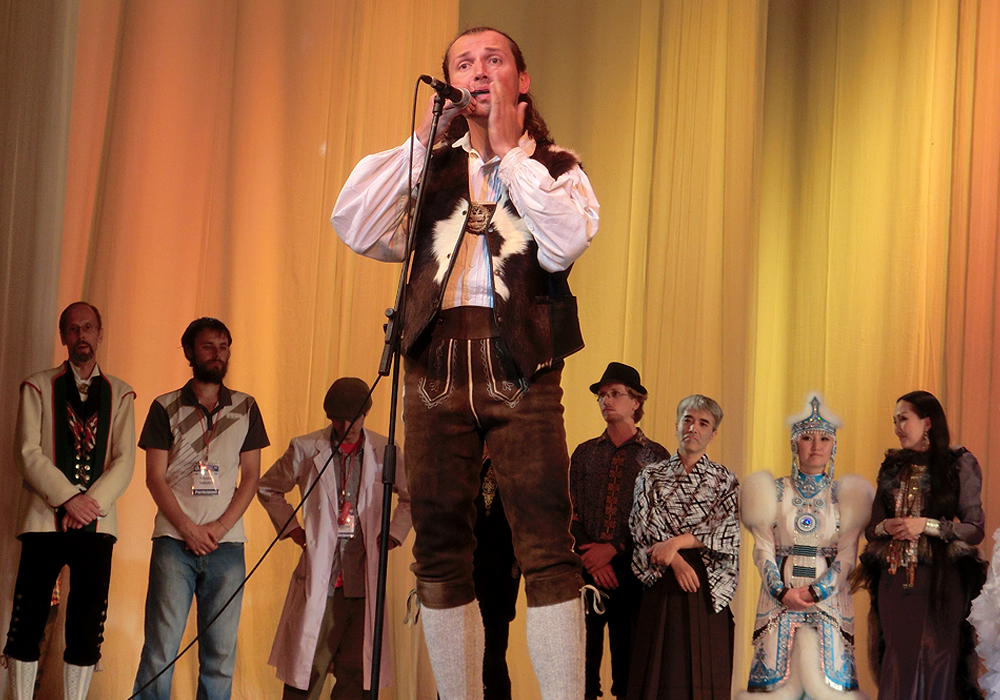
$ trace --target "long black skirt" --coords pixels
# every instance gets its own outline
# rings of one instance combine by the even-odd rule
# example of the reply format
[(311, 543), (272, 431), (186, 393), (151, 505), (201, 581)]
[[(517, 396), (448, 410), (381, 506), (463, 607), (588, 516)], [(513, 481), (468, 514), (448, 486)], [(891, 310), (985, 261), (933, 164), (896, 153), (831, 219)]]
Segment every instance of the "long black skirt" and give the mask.
[(697, 550), (681, 550), (680, 554), (696, 570), (701, 585), (695, 593), (683, 592), (669, 567), (658, 582), (644, 592), (633, 640), (627, 700), (730, 700), (734, 641), (734, 621), (729, 607), (713, 613), (706, 569)]
[(894, 576), (884, 571), (879, 581), (878, 596), (878, 610), (885, 648), (879, 680), (879, 700), (953, 700), (960, 697), (956, 677), (960, 664), (964, 663), (960, 633), (967, 614), (968, 604), (962, 593), (963, 589), (957, 570), (950, 566), (945, 568), (944, 596), (932, 601), (932, 568), (923, 564), (916, 567), (914, 588), (905, 588), (906, 573), (902, 568)]

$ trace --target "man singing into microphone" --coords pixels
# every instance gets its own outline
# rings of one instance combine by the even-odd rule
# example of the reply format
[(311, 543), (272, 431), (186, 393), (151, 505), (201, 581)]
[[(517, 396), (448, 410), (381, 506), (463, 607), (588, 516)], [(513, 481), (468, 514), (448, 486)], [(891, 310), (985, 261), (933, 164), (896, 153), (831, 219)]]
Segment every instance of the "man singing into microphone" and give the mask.
[[(414, 136), (413, 177), (427, 177), (425, 206), (416, 235), (402, 343), (405, 366), (404, 419), (413, 522), (416, 536), (413, 552), (426, 641), (441, 699), (482, 698), (483, 631), (472, 579), (473, 528), (483, 445), (487, 444), (512, 530), (517, 559), (525, 576), (529, 649), (544, 700), (575, 700), (583, 696), (583, 610), (579, 598), (581, 564), (569, 533), (568, 458), (562, 415), (560, 380), (563, 358), (583, 347), (575, 306), (567, 281), (569, 270), (597, 232), (599, 205), (575, 154), (555, 146), (528, 93), (530, 81), (520, 49), (508, 35), (489, 28), (468, 29), (451, 43), (442, 62), (446, 82), (470, 90), (473, 100), (465, 109), (446, 108), (441, 120), (444, 137), (435, 144), (429, 173), (421, 173), (432, 121), (430, 104)], [(385, 261), (402, 261), (405, 248), (409, 140), (400, 147), (364, 158), (356, 167), (340, 194), (331, 219), (340, 237), (357, 253)]]

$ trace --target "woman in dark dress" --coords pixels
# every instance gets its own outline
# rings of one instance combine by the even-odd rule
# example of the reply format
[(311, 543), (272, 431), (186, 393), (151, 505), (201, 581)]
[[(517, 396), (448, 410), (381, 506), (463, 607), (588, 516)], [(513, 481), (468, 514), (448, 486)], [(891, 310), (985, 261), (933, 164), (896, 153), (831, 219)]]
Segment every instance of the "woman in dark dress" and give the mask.
[(975, 547), (984, 537), (984, 515), (981, 502), (982, 471), (975, 457), (963, 448), (950, 448), (950, 435), (941, 403), (929, 392), (915, 391), (898, 398), (893, 418), (900, 449), (888, 450), (879, 472), (877, 490), (866, 535), (869, 544), (861, 560), (872, 599), (869, 636), (871, 663), (879, 683), (879, 700), (950, 700), (982, 697), (977, 684), (973, 632), (967, 620), (971, 601), (978, 593), (985, 578), (985, 566)]

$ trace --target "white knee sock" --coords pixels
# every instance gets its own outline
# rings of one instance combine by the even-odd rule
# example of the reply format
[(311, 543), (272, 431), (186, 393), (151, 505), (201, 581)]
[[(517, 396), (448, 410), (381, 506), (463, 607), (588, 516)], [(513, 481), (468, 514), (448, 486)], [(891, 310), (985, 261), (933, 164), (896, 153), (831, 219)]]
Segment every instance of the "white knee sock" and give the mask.
[(64, 662), (63, 677), (64, 696), (65, 700), (85, 700), (89, 690), (92, 676), (95, 666), (79, 666)]
[(527, 639), (530, 657), (538, 680), (543, 700), (577, 700), (585, 695), (585, 632), (583, 604), (579, 598), (559, 604), (527, 608)]
[(37, 661), (29, 662), (21, 661), (7, 656), (7, 664), (8, 674), (10, 678), (13, 700), (32, 700), (38, 665)]
[(439, 694), (441, 700), (481, 700), (483, 696), (482, 670), (484, 649), (484, 630), (478, 604), (474, 601), (463, 606), (444, 609), (433, 609), (423, 606), (420, 613), (427, 647)]

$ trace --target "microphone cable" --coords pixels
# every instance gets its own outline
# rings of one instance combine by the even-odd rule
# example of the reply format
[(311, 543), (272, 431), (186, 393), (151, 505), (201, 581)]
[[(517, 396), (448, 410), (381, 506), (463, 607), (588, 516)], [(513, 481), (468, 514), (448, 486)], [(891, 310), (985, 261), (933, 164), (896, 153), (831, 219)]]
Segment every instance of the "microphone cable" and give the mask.
[[(334, 447), (331, 440), (332, 449), (331, 454), (313, 481), (301, 496), (300, 501), (274, 538), (239, 585), (222, 606), (188, 644), (179, 651), (176, 656), (151, 678), (129, 696), (127, 700), (133, 700), (171, 668), (199, 641), (201, 634), (217, 620), (243, 590), (247, 583), (280, 540), (285, 528), (294, 521), (309, 496), (319, 483), (344, 440), (342, 436)], [(413, 213), (412, 209), (414, 205), (412, 171), (416, 122), (417, 100), (421, 81), (419, 77), (415, 82), (411, 114), (411, 122), (407, 186), (408, 200), (406, 215), (406, 223), (409, 228)], [(363, 406), (370, 399), (383, 376), (379, 373), (369, 390), (366, 400), (345, 431), (345, 437), (363, 413)], [(408, 243), (406, 254), (407, 259), (411, 253)], [(407, 234), (407, 242), (411, 238)]]

